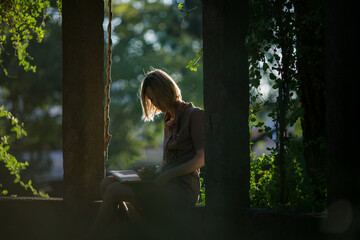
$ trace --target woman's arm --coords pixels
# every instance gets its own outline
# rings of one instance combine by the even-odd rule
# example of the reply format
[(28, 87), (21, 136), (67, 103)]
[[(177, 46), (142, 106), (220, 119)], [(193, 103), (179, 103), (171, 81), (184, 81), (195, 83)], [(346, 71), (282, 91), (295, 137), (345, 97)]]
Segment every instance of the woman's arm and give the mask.
[(190, 160), (180, 165), (170, 169), (166, 171), (160, 175), (155, 179), (155, 183), (159, 185), (164, 185), (170, 180), (179, 176), (181, 176), (192, 172), (204, 166), (205, 165), (204, 160), (204, 148), (199, 148), (196, 152), (195, 156)]

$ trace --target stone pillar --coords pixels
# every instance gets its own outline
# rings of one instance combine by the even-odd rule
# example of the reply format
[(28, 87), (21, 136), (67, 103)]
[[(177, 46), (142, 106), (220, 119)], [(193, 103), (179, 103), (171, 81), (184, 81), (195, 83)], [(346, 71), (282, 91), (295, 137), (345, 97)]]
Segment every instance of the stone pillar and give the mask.
[[(248, 58), (245, 46), (245, 39), (248, 27), (248, 1), (227, 1), (207, 0), (203, 2), (203, 37), (204, 53), (203, 58), (205, 126), (206, 132), (205, 160), (206, 202), (206, 208), (216, 218), (216, 224), (227, 226), (227, 231), (218, 231), (221, 236), (217, 239), (230, 239), (237, 227), (239, 215), (243, 209), (249, 207), (249, 182), (250, 170), (248, 117), (249, 113), (249, 93)], [(228, 238), (223, 235), (228, 234)]]
[(326, 128), (327, 132), (326, 149), (328, 165), (328, 221), (322, 226), (322, 230), (331, 235), (330, 239), (360, 239), (360, 177), (358, 165), (359, 159), (357, 136), (357, 125), (358, 119), (356, 115), (359, 107), (357, 97), (358, 95), (357, 80), (359, 61), (358, 47), (359, 39), (357, 32), (353, 30), (357, 19), (357, 11), (354, 7), (354, 2), (350, 3), (336, 0), (331, 0), (326, 2), (326, 14), (325, 31), (326, 55), (327, 105)]
[(98, 190), (100, 181), (104, 176), (105, 169), (103, 148), (104, 140), (104, 112), (103, 108), (104, 86), (104, 34), (103, 30), (104, 10), (104, 0), (63, 0), (62, 19), (63, 63), (63, 117), (62, 128), (64, 180), (64, 203), (70, 220), (69, 224), (72, 228), (81, 231), (81, 227), (71, 224), (76, 223), (80, 224), (92, 220), (89, 216), (90, 212), (89, 208), (94, 200), (99, 198)]

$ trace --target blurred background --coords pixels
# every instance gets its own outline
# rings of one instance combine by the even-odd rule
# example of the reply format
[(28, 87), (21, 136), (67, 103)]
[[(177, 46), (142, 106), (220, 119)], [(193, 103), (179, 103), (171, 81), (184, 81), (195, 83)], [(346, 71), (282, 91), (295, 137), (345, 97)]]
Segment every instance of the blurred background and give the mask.
[[(163, 69), (170, 74), (180, 87), (185, 101), (192, 102), (197, 106), (203, 107), (202, 73), (202, 61), (195, 72), (186, 67), (202, 48), (202, 12), (200, 0), (186, 0), (186, 12), (177, 6), (184, 1), (168, 0), (113, 0), (113, 13), (112, 28), (113, 54), (110, 116), (111, 120), (110, 131), (112, 137), (109, 147), (109, 159), (106, 165), (108, 169), (135, 169), (139, 166), (152, 166), (161, 163), (163, 128), (161, 115), (154, 122), (144, 123), (141, 119), (141, 105), (137, 94), (139, 85), (144, 75), (151, 67)], [(62, 65), (61, 16), (55, 7), (49, 7), (48, 12), (51, 18), (47, 19), (45, 35), (42, 43), (30, 42), (28, 52), (34, 59), (30, 62), (36, 66), (36, 73), (24, 71), (20, 66), (10, 44), (4, 46), (4, 50), (11, 54), (3, 54), (3, 66), (8, 70), (8, 77), (1, 73), (0, 80), (0, 103), (24, 124), (27, 136), (13, 142), (9, 152), (15, 156), (18, 161), (29, 161), (29, 166), (22, 173), (22, 179), (31, 179), (34, 187), (47, 193), (52, 197), (61, 197), (63, 176), (62, 159), (61, 121), (62, 117)], [(11, 192), (20, 195), (32, 195), (31, 191), (25, 192), (23, 188), (13, 183), (13, 176), (0, 164), (0, 182)], [(106, 64), (108, 10), (105, 3), (104, 35), (105, 43), (104, 59)]]
[[(162, 160), (163, 116), (158, 116), (153, 122), (145, 123), (141, 120), (142, 113), (138, 90), (145, 73), (153, 67), (162, 69), (170, 74), (182, 90), (183, 99), (203, 109), (202, 60), (198, 62), (197, 71), (191, 70), (187, 66), (198, 54), (202, 49), (202, 5), (200, 0), (113, 0), (112, 39), (112, 75), (110, 117), (110, 132), (112, 136), (109, 147), (109, 158), (106, 164), (106, 169), (137, 169), (144, 166), (152, 167), (159, 164)], [(35, 73), (25, 71), (19, 66), (17, 56), (14, 56), (12, 46), (8, 44), (3, 46), (5, 51), (11, 54), (3, 54), (2, 64), (8, 71), (7, 77), (0, 71), (0, 103), (24, 124), (27, 135), (11, 144), (10, 152), (20, 161), (28, 161), (29, 165), (22, 175), (26, 182), (31, 178), (34, 187), (47, 193), (52, 197), (61, 197), (63, 173), (61, 121), (62, 123), (62, 66), (61, 15), (56, 7), (49, 7), (47, 11), (50, 16), (46, 21), (46, 30), (42, 44), (35, 41), (29, 43), (28, 52), (33, 57), (32, 64), (37, 66)], [(273, 120), (269, 115), (278, 96), (277, 89), (273, 87), (275, 82), (266, 70), (259, 72), (259, 88), (250, 87), (252, 96), (261, 96), (256, 101), (267, 102), (257, 114), (256, 118), (270, 128), (268, 132), (276, 134)], [(258, 156), (271, 151), (276, 143), (256, 127), (251, 127), (252, 151)], [(20, 186), (13, 184), (13, 177), (0, 163), (0, 181), (9, 191), (21, 195), (33, 195), (30, 191), (26, 191)], [(106, 4), (104, 4), (104, 67), (106, 67), (108, 12)], [(296, 141), (300, 143), (302, 135), (300, 120), (287, 130), (296, 136)], [(0, 127), (6, 124), (0, 121)], [(182, 2), (184, 7), (178, 7)], [(104, 81), (106, 76), (104, 70)]]

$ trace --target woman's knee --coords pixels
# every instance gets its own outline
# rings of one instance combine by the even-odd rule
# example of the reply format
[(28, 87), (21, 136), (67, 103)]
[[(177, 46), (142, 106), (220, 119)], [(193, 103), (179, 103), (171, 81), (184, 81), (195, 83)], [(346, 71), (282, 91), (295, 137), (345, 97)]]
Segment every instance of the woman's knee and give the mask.
[(101, 196), (105, 196), (104, 195), (108, 186), (113, 183), (117, 182), (116, 178), (113, 176), (109, 176), (105, 178), (104, 178), (100, 184), (100, 192)]
[(114, 201), (127, 201), (131, 202), (134, 198), (134, 193), (132, 189), (130, 187), (119, 182), (113, 182), (113, 183), (108, 184), (103, 198), (105, 198), (110, 199)]

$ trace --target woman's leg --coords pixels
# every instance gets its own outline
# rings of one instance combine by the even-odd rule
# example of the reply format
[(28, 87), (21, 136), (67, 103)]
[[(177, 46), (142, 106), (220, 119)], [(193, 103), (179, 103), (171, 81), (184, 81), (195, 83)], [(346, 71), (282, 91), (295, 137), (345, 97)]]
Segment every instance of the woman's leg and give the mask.
[(107, 176), (107, 177), (103, 179), (100, 185), (100, 191), (101, 197), (104, 197), (105, 192), (107, 187), (111, 184), (115, 182), (119, 182), (118, 181), (114, 176)]
[[(120, 210), (124, 211), (123, 204), (124, 201), (128, 202), (132, 202), (134, 200), (135, 196), (134, 192), (130, 187), (119, 182), (112, 182), (112, 179), (105, 179), (102, 184), (103, 192), (104, 190), (103, 196), (103, 200), (93, 227), (94, 234), (101, 235), (104, 230), (109, 226), (116, 222), (118, 214), (118, 206), (120, 203)], [(121, 228), (121, 226), (118, 227)]]

